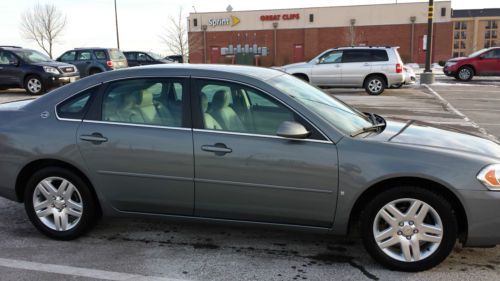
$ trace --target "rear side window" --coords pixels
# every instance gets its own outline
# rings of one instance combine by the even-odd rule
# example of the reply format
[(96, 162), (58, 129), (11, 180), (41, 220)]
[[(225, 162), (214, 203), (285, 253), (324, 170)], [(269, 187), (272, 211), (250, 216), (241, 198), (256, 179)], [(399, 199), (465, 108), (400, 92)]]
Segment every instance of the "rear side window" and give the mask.
[(366, 62), (371, 61), (371, 54), (370, 50), (345, 50), (343, 56), (343, 63), (362, 62)]
[(107, 59), (106, 52), (103, 50), (97, 50), (93, 52), (95, 53), (94, 54), (96, 58), (96, 59), (101, 60), (105, 60)]
[(91, 52), (89, 51), (80, 51), (78, 55), (77, 60), (83, 61), (87, 60), (91, 60)]
[(127, 60), (136, 60), (136, 53), (126, 53), (125, 55)]
[(90, 101), (92, 96), (98, 89), (98, 87), (94, 87), (83, 92), (63, 102), (57, 106), (57, 114), (59, 118), (72, 119), (76, 119), (80, 120), (84, 118), (85, 114), (88, 109), (90, 105)]
[(389, 60), (387, 52), (384, 50), (371, 50), (372, 61), (387, 61)]

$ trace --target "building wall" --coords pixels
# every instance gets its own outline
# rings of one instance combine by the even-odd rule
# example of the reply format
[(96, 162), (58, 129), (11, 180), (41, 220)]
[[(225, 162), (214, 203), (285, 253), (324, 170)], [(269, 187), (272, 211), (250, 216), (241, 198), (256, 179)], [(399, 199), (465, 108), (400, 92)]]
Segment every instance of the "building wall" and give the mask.
[[(326, 27), (324, 28), (300, 29), (276, 29), (276, 59), (274, 55), (274, 30), (251, 30), (238, 32), (234, 31), (206, 32), (206, 42), (207, 50), (205, 63), (212, 63), (212, 47), (222, 48), (230, 44), (251, 44), (256, 43), (260, 46), (265, 46), (269, 48), (268, 56), (260, 58), (260, 65), (265, 66), (281, 65), (293, 63), (293, 53), (295, 45), (304, 45), (304, 59), (309, 60), (325, 50), (331, 48), (351, 45), (351, 27)], [(404, 62), (411, 62), (424, 63), (425, 55), (423, 48), (423, 37), (427, 31), (427, 24), (415, 24), (413, 47), (413, 56), (411, 52), (411, 24), (400, 24), (398, 25), (370, 26), (357, 26), (353, 28), (354, 45), (379, 46), (399, 46), (401, 56)], [(434, 28), (433, 61), (447, 60), (451, 56), (452, 44), (452, 22), (446, 23), (435, 23)], [(190, 32), (190, 63), (203, 63), (203, 32)], [(216, 62), (232, 64), (232, 59), (221, 56)], [(191, 43), (196, 40), (197, 44)]]
[[(452, 54), (455, 57), (462, 56), (466, 56), (474, 52), (490, 46), (500, 46), (500, 15), (495, 17), (477, 17), (455, 18), (452, 19), (453, 25), (453, 31)], [(489, 32), (494, 34), (496, 38), (491, 38), (494, 36), (490, 36), (488, 44), (484, 44), (486, 43), (485, 35)], [(496, 21), (496, 28), (487, 28), (489, 21)], [(466, 26), (466, 29), (461, 28), (465, 22)], [(463, 38), (464, 34), (466, 38)]]

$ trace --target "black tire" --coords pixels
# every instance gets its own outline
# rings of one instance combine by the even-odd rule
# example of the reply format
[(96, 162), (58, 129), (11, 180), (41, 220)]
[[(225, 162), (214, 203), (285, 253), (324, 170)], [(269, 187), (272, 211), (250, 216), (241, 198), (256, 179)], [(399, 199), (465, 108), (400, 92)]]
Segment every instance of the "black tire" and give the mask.
[(472, 68), (468, 66), (460, 67), (456, 74), (455, 77), (457, 80), (466, 82), (471, 80), (475, 74), (473, 69)]
[(307, 75), (303, 74), (294, 74), (292, 75), (304, 81), (309, 83), (309, 77), (308, 79)]
[[(440, 195), (423, 188), (415, 186), (398, 186), (379, 193), (371, 200), (367, 204), (360, 217), (361, 227), (361, 234), (365, 248), (375, 260), (387, 268), (395, 270), (413, 272), (421, 271), (429, 269), (439, 264), (447, 257), (454, 247), (457, 237), (458, 229), (457, 220), (453, 209), (448, 201)], [(416, 199), (427, 204), (433, 208), (440, 217), (442, 225), (442, 238), (438, 247), (426, 257), (420, 260), (408, 262), (398, 260), (385, 253), (376, 243), (374, 230), (375, 220), (378, 212), (387, 204), (395, 200), (409, 198)], [(397, 235), (403, 235), (402, 238), (406, 239), (400, 230)], [(411, 234), (409, 235), (421, 235), (420, 234)], [(425, 243), (420, 246), (426, 246)], [(417, 228), (417, 223), (414, 224)]]
[(25, 78), (24, 85), (24, 87), (28, 94), (33, 95), (40, 95), (46, 92), (46, 87), (40, 77), (36, 75), (29, 75), (29, 76)]
[(369, 95), (379, 95), (383, 93), (386, 87), (386, 83), (384, 77), (378, 75), (374, 75), (369, 77), (365, 80), (364, 87), (366, 91)]
[(395, 84), (390, 87), (392, 89), (397, 89), (402, 88), (403, 84), (401, 83), (399, 84)]
[(89, 71), (89, 76), (92, 75), (97, 74), (103, 72), (99, 69), (94, 68)]
[[(63, 168), (55, 167), (49, 167), (40, 170), (33, 174), (29, 179), (27, 183), (24, 198), (25, 209), (29, 218), (34, 226), (43, 234), (51, 238), (59, 240), (71, 240), (77, 238), (89, 230), (93, 227), (98, 217), (98, 207), (90, 188), (80, 177), (71, 171)], [(56, 230), (49, 227), (39, 218), (34, 208), (34, 194), (37, 186), (41, 181), (51, 177), (56, 177), (65, 179), (74, 185), (79, 194), (83, 208), (80, 218), (71, 229), (65, 230)], [(52, 212), (56, 212), (57, 210), (52, 206)], [(48, 217), (52, 216), (54, 221), (53, 215), (48, 215)]]

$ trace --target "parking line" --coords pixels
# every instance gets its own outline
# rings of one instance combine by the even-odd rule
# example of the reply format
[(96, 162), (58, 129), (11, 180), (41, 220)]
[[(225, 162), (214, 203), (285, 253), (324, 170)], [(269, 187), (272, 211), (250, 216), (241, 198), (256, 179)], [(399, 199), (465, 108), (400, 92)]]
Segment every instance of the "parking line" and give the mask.
[(65, 275), (90, 278), (105, 280), (122, 281), (190, 281), (183, 279), (177, 279), (157, 277), (109, 271), (85, 268), (52, 264), (48, 264), (19, 260), (0, 258), (0, 266), (10, 268), (33, 271), (39, 272), (52, 273)]
[(470, 123), (473, 127), (477, 129), (489, 139), (495, 142), (500, 142), (496, 137), (488, 133), (486, 130), (470, 119), (456, 108), (428, 85), (426, 84), (420, 84), (425, 87), (438, 99), (442, 102), (444, 106), (457, 115), (463, 118), (463, 120)]

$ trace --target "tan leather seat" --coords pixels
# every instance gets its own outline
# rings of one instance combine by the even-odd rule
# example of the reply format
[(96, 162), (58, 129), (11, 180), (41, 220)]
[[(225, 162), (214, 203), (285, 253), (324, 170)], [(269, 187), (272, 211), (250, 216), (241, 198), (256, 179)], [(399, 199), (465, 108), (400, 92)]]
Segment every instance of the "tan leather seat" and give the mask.
[(158, 125), (162, 124), (162, 122), (160, 118), (156, 108), (153, 101), (153, 93), (150, 89), (146, 89), (141, 91), (141, 96), (140, 100), (139, 109), (145, 121), (145, 123), (150, 124), (154, 124)]
[(207, 129), (222, 130), (222, 128), (220, 124), (207, 112), (208, 106), (208, 100), (207, 96), (203, 93), (202, 92), (200, 97), (201, 101), (201, 106), (204, 116), (204, 128)]
[(225, 90), (218, 90), (214, 95), (212, 102), (212, 111), (210, 112), (214, 119), (221, 125), (223, 129), (233, 131), (245, 131), (245, 127), (236, 113), (229, 105), (230, 99), (229, 93)]

